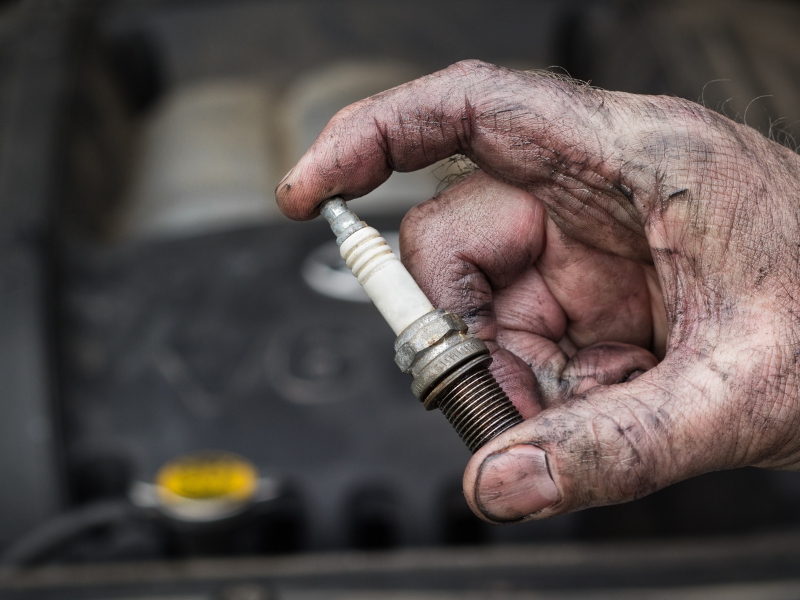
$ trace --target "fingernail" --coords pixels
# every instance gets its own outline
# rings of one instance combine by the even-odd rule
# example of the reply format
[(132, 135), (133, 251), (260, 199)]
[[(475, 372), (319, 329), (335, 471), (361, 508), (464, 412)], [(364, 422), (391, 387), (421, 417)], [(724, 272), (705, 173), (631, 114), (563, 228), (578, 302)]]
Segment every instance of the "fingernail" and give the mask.
[(551, 506), (560, 499), (560, 495), (556, 486), (547, 469), (545, 452), (537, 447), (529, 445), (517, 445), (500, 454), (491, 456), (485, 460), (481, 467), (478, 478), (477, 502), (482, 512), (490, 519), (497, 522), (515, 521)]

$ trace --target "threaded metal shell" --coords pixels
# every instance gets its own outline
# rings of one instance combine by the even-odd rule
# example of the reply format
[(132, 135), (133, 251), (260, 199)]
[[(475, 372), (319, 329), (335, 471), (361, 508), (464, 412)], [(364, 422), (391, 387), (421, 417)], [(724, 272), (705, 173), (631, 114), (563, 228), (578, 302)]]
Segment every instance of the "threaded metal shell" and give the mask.
[(467, 371), (442, 392), (442, 396), (438, 403), (439, 408), (464, 442), (473, 453), (489, 441), (508, 429), (522, 421), (522, 417), (497, 382), (485, 364), (479, 364)]

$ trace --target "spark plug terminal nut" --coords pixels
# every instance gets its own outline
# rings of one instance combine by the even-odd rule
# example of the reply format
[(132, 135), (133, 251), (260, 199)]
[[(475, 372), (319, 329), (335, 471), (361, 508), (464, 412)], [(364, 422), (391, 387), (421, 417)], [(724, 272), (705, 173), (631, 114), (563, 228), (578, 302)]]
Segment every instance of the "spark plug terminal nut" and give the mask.
[(338, 196), (321, 204), (320, 212), (329, 223), (337, 239), (341, 255), (368, 295), (398, 336), (395, 342), (395, 362), (402, 371), (413, 376), (412, 391), (428, 410), (440, 409), (465, 443), (473, 452), (504, 431), (522, 421), (522, 417), (495, 380), (488, 367), (492, 360), (483, 341), (469, 334), (467, 326), (459, 316), (442, 309), (435, 309), (408, 272), (377, 231), (360, 220)]

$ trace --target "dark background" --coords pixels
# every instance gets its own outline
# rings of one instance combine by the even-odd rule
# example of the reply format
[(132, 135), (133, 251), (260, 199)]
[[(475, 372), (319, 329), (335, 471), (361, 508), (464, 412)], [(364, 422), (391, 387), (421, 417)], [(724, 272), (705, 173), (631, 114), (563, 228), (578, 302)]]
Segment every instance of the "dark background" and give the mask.
[[(331, 233), (322, 223), (290, 223), (275, 209), (271, 190), (335, 111), (352, 101), (468, 57), (516, 68), (557, 70), (608, 89), (686, 97), (748, 124), (794, 149), (800, 109), (800, 4), (794, 2), (406, 1), (130, 1), (110, 2), (6, 2), (0, 5), (0, 541), (12, 566), (293, 554), (324, 551), (473, 547), (479, 558), (494, 548), (618, 542), (662, 544), (721, 536), (747, 548), (746, 536), (793, 532), (799, 522), (800, 480), (796, 474), (747, 469), (701, 476), (626, 505), (600, 508), (539, 523), (493, 528), (472, 517), (460, 493), (460, 476), (469, 455), (439, 413), (425, 413), (392, 361), (392, 335), (372, 306), (319, 293), (308, 282), (309, 263), (328, 261)], [(210, 524), (188, 524), (128, 508), (132, 489), (151, 482), (163, 463), (189, 452), (209, 449), (234, 452), (251, 461), (281, 492), (241, 517)], [(443, 173), (434, 169), (396, 179), (360, 205), (359, 214), (384, 231), (396, 229), (406, 209), (433, 194)], [(715, 580), (737, 579), (730, 568)], [(551, 585), (570, 584), (566, 574)]]

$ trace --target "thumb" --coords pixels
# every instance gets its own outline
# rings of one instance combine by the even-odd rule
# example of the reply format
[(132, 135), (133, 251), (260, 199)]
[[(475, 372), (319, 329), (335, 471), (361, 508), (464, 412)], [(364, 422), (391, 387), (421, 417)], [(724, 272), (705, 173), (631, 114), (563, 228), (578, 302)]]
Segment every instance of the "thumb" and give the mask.
[(735, 443), (714, 429), (714, 400), (686, 382), (694, 378), (674, 373), (668, 360), (632, 382), (610, 386), (600, 386), (562, 405), (544, 411), (493, 440), (475, 454), (467, 467), (464, 478), (465, 496), (473, 511), (484, 520), (497, 523), (549, 517), (589, 507), (623, 502), (641, 497), (677, 481), (708, 471), (735, 466), (729, 463), (733, 454), (725, 444)]

